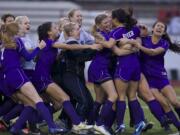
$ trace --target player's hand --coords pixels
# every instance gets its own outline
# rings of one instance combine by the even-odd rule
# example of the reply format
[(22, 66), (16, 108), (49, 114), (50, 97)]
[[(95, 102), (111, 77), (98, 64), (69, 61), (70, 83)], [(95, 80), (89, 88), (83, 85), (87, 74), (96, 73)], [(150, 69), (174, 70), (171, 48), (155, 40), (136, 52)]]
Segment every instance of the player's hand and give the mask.
[(38, 46), (40, 49), (43, 49), (46, 45), (45, 41), (43, 40), (41, 40)]

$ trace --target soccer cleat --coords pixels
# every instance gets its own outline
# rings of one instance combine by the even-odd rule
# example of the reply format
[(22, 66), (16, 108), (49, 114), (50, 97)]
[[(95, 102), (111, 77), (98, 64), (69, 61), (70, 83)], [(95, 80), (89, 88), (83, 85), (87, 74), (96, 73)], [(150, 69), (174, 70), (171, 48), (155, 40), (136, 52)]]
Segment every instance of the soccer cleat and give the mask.
[(13, 135), (29, 135), (29, 132), (24, 130), (18, 130), (18, 131), (14, 128), (13, 127), (10, 129), (10, 133)]
[(0, 131), (7, 131), (9, 128), (10, 127), (8, 123), (7, 123), (2, 119), (0, 119)]
[(45, 120), (44, 120), (39, 123), (37, 125), (38, 128), (42, 127), (47, 126), (47, 124)]
[(149, 130), (153, 128), (154, 124), (153, 122), (148, 122), (147, 120), (143, 121), (145, 122), (145, 127), (143, 128), (143, 132), (147, 132), (145, 131)]
[(67, 130), (63, 129), (65, 128), (56, 127), (54, 128), (49, 128), (49, 133), (52, 134), (59, 134), (57, 133), (62, 134), (67, 133)]
[(0, 132), (3, 132), (7, 130), (7, 129), (1, 122), (0, 124)]
[(121, 133), (125, 132), (125, 125), (123, 124), (119, 125), (118, 124), (115, 130), (116, 135), (117, 133)]
[(82, 122), (81, 123), (77, 125), (73, 125), (71, 130), (73, 133), (80, 134), (87, 134), (88, 130), (92, 129), (94, 127), (91, 125), (86, 125), (86, 123)]
[(63, 119), (59, 120), (55, 122), (57, 126), (59, 126), (68, 130), (70, 130), (72, 127), (73, 126), (69, 124), (67, 120)]
[(133, 135), (140, 135), (141, 134), (143, 129), (144, 129), (146, 124), (144, 123), (146, 122), (142, 121), (136, 125), (135, 126), (135, 133), (134, 131)]
[(43, 132), (38, 128), (37, 128), (36, 124), (29, 124), (30, 132), (29, 130), (30, 134), (31, 135), (47, 135), (47, 134)]
[(93, 126), (91, 125), (87, 125), (83, 122), (81, 122), (81, 123), (77, 125), (73, 125), (72, 129), (77, 130), (88, 130), (93, 128)]
[(94, 127), (95, 130), (100, 133), (104, 135), (111, 135), (111, 133), (109, 131), (104, 125), (98, 126), (95, 124)]
[(172, 121), (165, 116), (162, 116), (161, 119), (161, 125), (164, 129), (165, 131), (170, 133), (172, 131), (169, 125), (171, 122)]

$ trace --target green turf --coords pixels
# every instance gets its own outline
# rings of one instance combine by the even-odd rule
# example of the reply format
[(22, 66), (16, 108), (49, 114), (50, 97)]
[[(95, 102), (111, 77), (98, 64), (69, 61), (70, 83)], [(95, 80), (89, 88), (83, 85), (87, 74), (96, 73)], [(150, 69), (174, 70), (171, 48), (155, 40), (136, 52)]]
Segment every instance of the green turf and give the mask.
[[(147, 105), (143, 102), (141, 100), (141, 104), (144, 110), (145, 116), (146, 117), (148, 121), (150, 121), (154, 123), (154, 125), (153, 129), (152, 129), (147, 132), (142, 134), (143, 135), (168, 135), (169, 133), (163, 131), (163, 129), (161, 128), (159, 123), (158, 122), (152, 115), (147, 107)], [(132, 135), (133, 131), (133, 128), (129, 128), (129, 112), (128, 112), (129, 110), (127, 109), (125, 118), (126, 130), (124, 134), (121, 135)], [(171, 125), (172, 129), (172, 133), (176, 133), (178, 131), (174, 128), (175, 127)], [(180, 94), (180, 88), (176, 88), (176, 91), (179, 96)], [(0, 132), (0, 135), (11, 135), (9, 134), (4, 132)], [(56, 113), (55, 118), (57, 115)], [(47, 128), (44, 129), (47, 130)], [(68, 134), (71, 135), (73, 134)]]

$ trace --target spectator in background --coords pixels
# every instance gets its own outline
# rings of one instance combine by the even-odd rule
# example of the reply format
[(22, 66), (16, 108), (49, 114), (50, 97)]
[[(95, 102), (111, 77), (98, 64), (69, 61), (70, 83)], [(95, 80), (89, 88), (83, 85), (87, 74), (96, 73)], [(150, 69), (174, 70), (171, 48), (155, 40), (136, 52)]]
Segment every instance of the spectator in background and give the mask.
[(180, 34), (179, 30), (180, 26), (180, 11), (178, 7), (176, 6), (172, 7), (170, 10), (164, 9), (160, 9), (160, 11), (158, 13), (158, 21), (159, 19), (162, 23), (163, 22), (168, 25), (168, 27), (167, 32), (171, 34)]
[(85, 31), (83, 27), (82, 26), (83, 17), (81, 11), (78, 9), (73, 9), (68, 13), (68, 17), (71, 22), (74, 22), (79, 24), (80, 28), (80, 38), (79, 40), (80, 44), (93, 44), (94, 42), (94, 37), (92, 35)]
[(1, 18), (1, 19), (4, 24), (8, 24), (14, 22), (15, 18), (15, 16), (11, 14), (4, 14)]

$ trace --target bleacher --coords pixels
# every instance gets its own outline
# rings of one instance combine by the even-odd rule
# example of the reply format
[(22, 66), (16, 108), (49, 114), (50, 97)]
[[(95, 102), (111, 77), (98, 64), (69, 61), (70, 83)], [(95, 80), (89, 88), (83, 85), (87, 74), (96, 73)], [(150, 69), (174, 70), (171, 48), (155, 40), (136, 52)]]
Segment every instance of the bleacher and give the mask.
[[(31, 32), (35, 32), (37, 28), (38, 25), (46, 21), (51, 21), (56, 22), (61, 17), (66, 16), (67, 12), (71, 9), (76, 8), (80, 8), (81, 10), (81, 7), (71, 2), (65, 2), (67, 1), (59, 2), (45, 2), (37, 1), (39, 2), (30, 1), (32, 2), (28, 1), (24, 2), (25, 1), (13, 1), (9, 2), (5, 1), (1, 1), (3, 2), (0, 2), (0, 16), (6, 13), (11, 13), (15, 15), (15, 16), (22, 15), (26, 15), (30, 18), (31, 24)], [(91, 11), (83, 9), (82, 10), (82, 11), (84, 19), (84, 26), (87, 31), (94, 22), (94, 19), (96, 15), (104, 11), (102, 10), (95, 10)], [(142, 23), (146, 23), (150, 28), (153, 22), (154, 22), (155, 18), (139, 18), (139, 22)]]
[(35, 32), (37, 28), (37, 26), (43, 23), (43, 22), (50, 21), (57, 22), (60, 17), (65, 15), (66, 12), (73, 8), (80, 8), (79, 6), (71, 2), (44, 2), (24, 1), (13, 1), (9, 2), (7, 1), (4, 1), (0, 2), (0, 16), (6, 13), (10, 13), (16, 16), (21, 15), (25, 15), (29, 17), (31, 22), (31, 32)]

